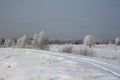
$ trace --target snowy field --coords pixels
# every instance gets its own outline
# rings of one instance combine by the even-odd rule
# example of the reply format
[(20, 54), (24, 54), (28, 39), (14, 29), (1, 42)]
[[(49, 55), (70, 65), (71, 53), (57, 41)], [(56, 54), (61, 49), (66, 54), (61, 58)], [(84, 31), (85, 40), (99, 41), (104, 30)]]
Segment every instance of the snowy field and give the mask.
[[(91, 57), (79, 55), (62, 53), (60, 52), (56, 52), (58, 51), (58, 47), (60, 47), (61, 46), (52, 45), (51, 50), (51, 51), (34, 50), (30, 49), (26, 49), (8, 48), (0, 48), (0, 80), (120, 80), (120, 47), (117, 47), (117, 51), (114, 51), (114, 45), (101, 45), (93, 47), (93, 49), (97, 55), (96, 57)], [(75, 47), (79, 47), (79, 45), (74, 45)]]
[[(120, 66), (120, 46), (117, 46), (117, 50), (115, 52), (115, 45), (96, 45), (92, 47), (92, 49), (96, 55), (96, 57), (92, 57), (93, 58), (104, 61), (108, 63), (109, 63)], [(53, 51), (60, 52), (60, 50), (63, 46), (64, 48), (64, 45), (59, 45), (55, 44), (57, 45), (52, 45), (50, 46), (50, 50)], [(77, 50), (75, 49), (79, 50), (82, 49), (80, 48), (84, 46), (82, 45), (73, 45), (73, 50)], [(76, 51), (72, 51), (74, 52), (70, 54), (76, 55), (76, 53), (73, 53)], [(87, 57), (92, 58), (88, 56), (87, 56)]]
[(101, 60), (112, 64), (117, 65), (120, 67), (120, 46), (117, 46), (117, 50), (115, 52), (115, 46), (113, 45), (98, 45), (100, 46), (95, 46), (97, 47), (93, 48), (97, 55), (97, 58), (101, 59)]

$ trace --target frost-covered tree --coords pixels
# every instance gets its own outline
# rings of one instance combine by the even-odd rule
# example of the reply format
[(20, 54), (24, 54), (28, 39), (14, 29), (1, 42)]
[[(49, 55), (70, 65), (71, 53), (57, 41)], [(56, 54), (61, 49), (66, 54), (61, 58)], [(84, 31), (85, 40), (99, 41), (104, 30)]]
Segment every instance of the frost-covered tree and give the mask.
[(117, 37), (115, 40), (115, 44), (118, 45), (120, 45), (120, 37)]
[(44, 32), (44, 31), (39, 32), (41, 33), (36, 34), (33, 36), (33, 40), (32, 44), (34, 48), (36, 48), (45, 49), (47, 45), (47, 39), (48, 39), (45, 33)]
[(14, 40), (10, 39), (5, 39), (4, 47), (5, 46), (6, 47), (10, 47), (15, 45), (15, 44)]
[(90, 35), (87, 35), (84, 39), (84, 45), (89, 47), (90, 49), (91, 47), (95, 42), (95, 40), (94, 36)]
[(38, 34), (34, 34), (32, 44), (34, 48), (38, 48)]
[(17, 47), (22, 48), (26, 47), (27, 42), (27, 38), (25, 34), (24, 36), (18, 39), (17, 42)]
[(120, 37), (117, 37), (115, 40), (115, 52), (116, 50), (116, 45), (118, 45), (119, 47), (120, 43)]
[(46, 45), (46, 42), (47, 38), (44, 32), (45, 31), (41, 31), (38, 35), (38, 44), (41, 49), (44, 49)]

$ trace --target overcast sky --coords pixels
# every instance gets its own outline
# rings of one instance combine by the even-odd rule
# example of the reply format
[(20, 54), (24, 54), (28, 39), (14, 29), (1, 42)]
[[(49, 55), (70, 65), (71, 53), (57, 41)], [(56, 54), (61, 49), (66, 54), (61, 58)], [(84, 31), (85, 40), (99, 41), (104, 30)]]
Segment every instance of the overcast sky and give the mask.
[(52, 39), (79, 39), (84, 38), (85, 35), (89, 34), (94, 35), (99, 39), (113, 39), (117, 36), (120, 36), (120, 0), (0, 0), (0, 37), (19, 37), (25, 34), (29, 36), (33, 36), (34, 33), (39, 32), (42, 30), (44, 30), (47, 35)]

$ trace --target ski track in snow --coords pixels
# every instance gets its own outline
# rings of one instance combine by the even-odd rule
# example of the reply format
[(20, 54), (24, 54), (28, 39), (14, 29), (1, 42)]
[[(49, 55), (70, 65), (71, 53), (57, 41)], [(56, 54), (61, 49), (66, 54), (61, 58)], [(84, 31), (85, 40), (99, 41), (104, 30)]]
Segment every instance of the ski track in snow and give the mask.
[[(23, 52), (23, 54), (22, 54), (23, 56), (24, 52), (27, 53), (28, 53), (27, 55), (30, 53), (35, 53), (31, 55), (37, 54), (42, 54), (51, 55), (56, 57), (60, 57), (65, 59), (68, 60), (75, 62), (79, 63), (77, 64), (83, 63), (88, 64), (97, 68), (105, 72), (109, 73), (118, 78), (120, 78), (120, 67), (115, 65), (113, 65), (100, 61), (89, 58), (82, 56), (75, 55), (71, 54), (56, 52), (50, 51), (37, 50), (27, 49), (19, 49), (15, 48), (17, 49), (11, 49), (10, 48), (10, 52), (11, 54), (9, 54), (7, 53), (4, 57), (4, 55), (0, 58), (0, 62), (1, 60), (0, 65), (1, 63), (3, 67), (1, 69), (3, 68), (4, 70), (4, 68), (8, 70), (10, 72), (7, 74), (6, 70), (4, 73), (8, 75), (5, 75), (5, 77), (3, 73), (3, 75), (4, 80), (6, 76), (13, 76), (10, 74), (18, 74), (18, 76), (11, 78), (14, 80), (29, 80), (29, 78), (24, 75), (28, 74), (29, 73), (25, 73), (27, 69), (26, 69), (22, 66), (18, 68), (16, 67), (23, 64), (19, 64), (19, 63), (23, 63), (24, 65), (24, 61), (20, 60), (18, 59), (20, 58), (14, 58), (16, 59), (12, 58), (15, 56), (19, 56), (17, 57), (21, 56), (21, 54), (13, 54), (12, 53), (12, 50), (14, 51), (15, 50), (15, 52), (19, 52), (21, 53)], [(12, 69), (13, 71), (15, 66), (16, 68), (15, 70), (18, 72), (16, 73), (11, 73)], [(18, 79), (19, 75), (23, 76), (25, 76)], [(11, 67), (7, 65), (9, 65), (10, 63), (13, 68), (8, 68)], [(31, 68), (33, 67), (30, 67), (30, 65), (27, 66)], [(23, 57), (23, 59), (25, 58), (27, 57)], [(30, 80), (34, 80), (34, 76), (33, 79)], [(3, 66), (7, 66), (8, 67), (5, 67)], [(5, 64), (3, 63), (6, 62)], [(47, 79), (42, 79), (45, 80)], [(36, 56), (38, 55), (34, 55)], [(33, 73), (32, 75), (34, 75)]]
[(67, 59), (77, 62), (78, 62), (82, 63), (80, 62), (87, 63), (96, 67), (100, 69), (106, 71), (104, 72), (108, 72), (117, 77), (120, 78), (120, 67), (113, 65), (100, 61), (95, 60), (87, 58), (85, 58), (78, 56), (80, 57), (76, 56), (73, 57), (73, 55), (69, 55), (65, 53), (59, 53), (59, 54), (55, 52), (51, 51), (43, 51), (39, 50), (41, 51), (33, 51), (33, 52), (38, 53), (42, 54), (40, 53), (44, 54), (48, 54), (53, 55), (59, 57), (65, 57), (63, 58)]

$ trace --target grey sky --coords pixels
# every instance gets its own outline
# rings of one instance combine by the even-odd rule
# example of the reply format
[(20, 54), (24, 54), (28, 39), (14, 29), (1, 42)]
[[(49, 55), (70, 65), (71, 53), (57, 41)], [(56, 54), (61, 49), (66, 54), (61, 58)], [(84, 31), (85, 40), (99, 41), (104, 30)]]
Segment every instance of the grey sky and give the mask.
[(27, 36), (32, 36), (34, 33), (39, 32), (42, 30), (44, 30), (49, 37), (53, 39), (80, 39), (84, 37), (84, 36), (88, 34), (92, 34), (96, 36), (97, 38), (102, 39), (113, 39), (117, 36), (120, 36), (120, 0), (0, 0), (0, 36), (3, 37), (3, 36), (8, 37), (14, 37), (18, 36), (19, 37), (24, 34), (29, 35)]

